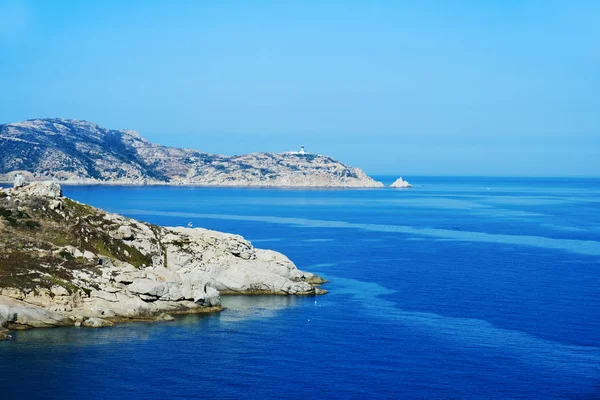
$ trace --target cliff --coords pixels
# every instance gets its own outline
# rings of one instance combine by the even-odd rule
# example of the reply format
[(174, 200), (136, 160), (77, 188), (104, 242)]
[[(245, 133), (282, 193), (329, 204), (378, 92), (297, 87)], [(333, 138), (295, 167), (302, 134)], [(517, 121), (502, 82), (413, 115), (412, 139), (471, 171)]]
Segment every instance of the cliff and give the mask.
[(194, 150), (169, 147), (150, 143), (136, 132), (128, 130), (108, 130), (90, 122), (64, 119), (35, 119), (22, 122), (0, 125), (0, 181), (11, 182), (16, 173), (22, 173), (27, 181), (53, 180), (72, 183), (111, 184), (177, 184), (211, 186), (329, 187), (382, 187), (383, 185), (366, 175), (361, 169), (348, 166), (328, 156), (293, 152), (283, 153), (256, 153), (237, 156), (227, 156), (205, 153)]
[(168, 314), (214, 312), (221, 310), (220, 294), (250, 294), (313, 295), (325, 292), (315, 288), (325, 281), (310, 273), (300, 271), (287, 257), (274, 251), (257, 249), (240, 236), (197, 228), (167, 228), (141, 222), (106, 212), (61, 196), (60, 186), (54, 183), (38, 182), (21, 188), (0, 190), (0, 325), (13, 329), (67, 325), (106, 326), (115, 321), (131, 319), (169, 319)]

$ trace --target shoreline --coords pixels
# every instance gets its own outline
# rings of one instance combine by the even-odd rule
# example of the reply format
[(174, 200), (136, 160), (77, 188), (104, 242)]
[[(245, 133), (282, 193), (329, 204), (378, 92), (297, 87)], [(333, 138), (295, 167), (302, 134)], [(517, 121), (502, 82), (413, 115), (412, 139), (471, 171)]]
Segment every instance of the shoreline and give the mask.
[[(217, 315), (229, 308), (219, 305), (210, 307), (202, 306), (198, 307), (161, 312), (155, 315), (149, 316), (115, 316), (99, 318), (97, 317), (83, 317), (74, 315), (68, 316), (70, 322), (59, 323), (52, 325), (35, 326), (9, 322), (4, 326), (0, 326), (0, 341), (11, 339), (11, 332), (20, 331), (27, 331), (37, 329), (46, 329), (74, 327), (93, 328), (109, 328), (121, 323), (160, 323), (174, 321), (176, 316), (195, 315)], [(276, 296), (287, 297), (293, 295), (283, 292), (276, 292), (264, 290), (254, 290), (243, 292), (224, 290), (219, 293), (223, 296), (245, 296), (249, 297), (258, 296)], [(307, 297), (314, 297), (324, 295), (329, 291), (315, 287), (315, 291), (310, 293), (297, 293), (292, 296)], [(83, 325), (84, 320), (94, 320), (102, 321), (103, 325)], [(20, 301), (25, 304), (40, 307), (37, 305)], [(325, 279), (323, 283), (327, 282)]]
[[(174, 183), (162, 182), (146, 182), (142, 183), (128, 182), (103, 182), (91, 181), (87, 182), (77, 181), (62, 181), (47, 179), (48, 180), (31, 181), (27, 181), (27, 184), (35, 182), (49, 182), (56, 183), (62, 186), (110, 186), (133, 187), (186, 187), (209, 188), (233, 188), (278, 189), (389, 189), (390, 187), (383, 184), (370, 186), (342, 185), (285, 185), (251, 184), (233, 184), (229, 185), (217, 184)], [(0, 181), (0, 185), (13, 185), (14, 181)]]
[(18, 324), (9, 322), (6, 327), (0, 327), (0, 341), (10, 339), (11, 337), (10, 333), (17, 331), (27, 331), (37, 329), (47, 329), (75, 327), (92, 328), (101, 328), (112, 327), (116, 324), (125, 323), (156, 323), (169, 322), (175, 319), (173, 316), (196, 315), (216, 315), (227, 309), (227, 307), (221, 306), (215, 306), (211, 307), (202, 307), (178, 310), (158, 314), (154, 316), (135, 316), (131, 317), (117, 316), (101, 318), (105, 324), (96, 326), (83, 325), (81, 321), (74, 316), (69, 323), (41, 326), (31, 326)]
[(285, 255), (272, 250), (256, 248), (241, 236), (202, 228), (157, 226), (105, 211), (62, 196), (61, 186), (50, 182), (37, 182), (27, 186), (0, 190), (0, 226), (2, 254), (0, 258), (0, 331), (6, 337), (3, 328), (15, 330), (63, 326), (108, 327), (120, 322), (173, 320), (172, 315), (217, 313), (225, 310), (220, 301), (220, 295), (284, 295), (313, 296), (325, 294), (326, 290), (317, 287), (327, 281), (309, 272), (302, 271)]

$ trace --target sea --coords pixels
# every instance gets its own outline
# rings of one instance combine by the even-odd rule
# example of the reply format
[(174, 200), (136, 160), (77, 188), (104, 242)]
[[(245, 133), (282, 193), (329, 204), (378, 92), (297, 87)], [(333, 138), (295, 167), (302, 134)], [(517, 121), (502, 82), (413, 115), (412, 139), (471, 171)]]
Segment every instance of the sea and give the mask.
[[(277, 250), (289, 256), (299, 268), (326, 277), (328, 294), (319, 297), (235, 296), (221, 298), (227, 309), (218, 315), (177, 317), (175, 321), (159, 323), (123, 323), (109, 329), (61, 328), (13, 332), (13, 339), (0, 342), (0, 399), (436, 399), (600, 399), (600, 179), (433, 177), (408, 177), (413, 189), (285, 189), (176, 187), (62, 186), (65, 195), (100, 208), (159, 225), (200, 227), (241, 234), (257, 247)], [(389, 184), (396, 177), (376, 177)]]

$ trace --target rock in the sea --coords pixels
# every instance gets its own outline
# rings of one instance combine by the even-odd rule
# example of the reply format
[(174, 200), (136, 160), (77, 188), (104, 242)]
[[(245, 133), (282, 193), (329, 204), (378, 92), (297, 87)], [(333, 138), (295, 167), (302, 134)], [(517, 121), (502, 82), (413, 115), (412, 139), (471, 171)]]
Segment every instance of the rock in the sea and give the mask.
[(92, 317), (84, 320), (81, 324), (82, 326), (94, 328), (107, 327), (113, 326), (113, 323), (109, 321), (99, 318)]
[(0, 295), (0, 324), (12, 328), (19, 328), (24, 329), (40, 327), (51, 327), (67, 325), (71, 325), (71, 320), (64, 314), (46, 309), (46, 308)]
[(161, 321), (173, 321), (175, 318), (169, 314), (163, 313), (159, 315), (158, 315), (155, 320), (158, 322)]
[(390, 187), (397, 188), (411, 188), (412, 186), (406, 181), (401, 177), (400, 176), (395, 182), (390, 185)]

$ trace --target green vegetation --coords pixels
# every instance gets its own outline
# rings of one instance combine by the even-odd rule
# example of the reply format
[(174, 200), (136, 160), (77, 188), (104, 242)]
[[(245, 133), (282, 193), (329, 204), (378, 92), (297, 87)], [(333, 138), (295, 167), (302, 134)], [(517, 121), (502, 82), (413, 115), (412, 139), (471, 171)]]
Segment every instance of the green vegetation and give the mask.
[(99, 235), (92, 238), (88, 242), (82, 241), (79, 242), (80, 247), (82, 248), (104, 256), (118, 259), (129, 263), (138, 268), (146, 266), (152, 265), (152, 257), (148, 255), (145, 255), (135, 248), (126, 244), (119, 240), (115, 240), (107, 235)]
[(90, 262), (85, 262), (70, 260), (66, 260), (50, 255), (45, 255), (29, 250), (13, 250), (0, 255), (0, 287), (12, 287), (20, 289), (26, 292), (32, 290), (36, 291), (40, 288), (50, 289), (52, 286), (57, 285), (64, 287), (69, 293), (73, 293), (81, 288), (71, 283), (73, 279), (73, 271), (80, 270), (85, 270), (92, 274), (98, 273)]
[(72, 254), (65, 250), (61, 250), (59, 253), (59, 255), (63, 258), (67, 260), (73, 260), (74, 258)]
[(6, 221), (9, 226), (19, 228), (35, 229), (40, 227), (39, 222), (30, 220), (31, 217), (27, 213), (17, 209), (13, 210), (0, 206), (0, 217)]
[(88, 205), (82, 204), (68, 198), (65, 198), (62, 200), (64, 209), (74, 216), (76, 217), (89, 216), (95, 214), (96, 209)]
[[(54, 199), (39, 197), (24, 197), (17, 199), (0, 196), (0, 288), (16, 288), (26, 292), (43, 288), (49, 289), (56, 285), (64, 287), (70, 294), (80, 290), (89, 291), (76, 285), (74, 271), (83, 271), (92, 276), (102, 273), (98, 267), (99, 260), (91, 260), (81, 257), (74, 257), (71, 252), (64, 249), (65, 246), (72, 246), (83, 252), (87, 250), (101, 257), (106, 257), (126, 262), (138, 268), (152, 264), (152, 254), (144, 254), (130, 243), (113, 236), (119, 226), (106, 217), (106, 213), (102, 211), (66, 198), (61, 198), (59, 206)], [(89, 282), (85, 285), (93, 288), (93, 283)], [(159, 227), (151, 227), (154, 231)]]

